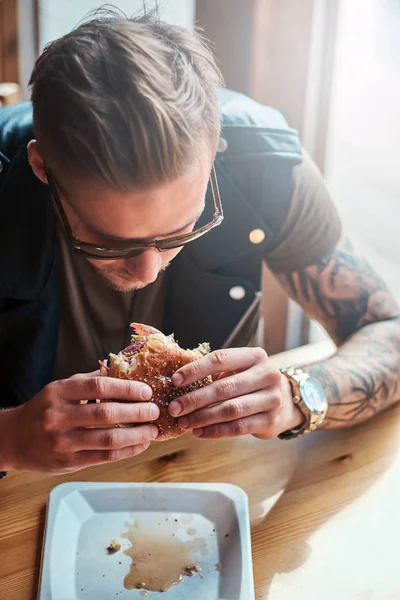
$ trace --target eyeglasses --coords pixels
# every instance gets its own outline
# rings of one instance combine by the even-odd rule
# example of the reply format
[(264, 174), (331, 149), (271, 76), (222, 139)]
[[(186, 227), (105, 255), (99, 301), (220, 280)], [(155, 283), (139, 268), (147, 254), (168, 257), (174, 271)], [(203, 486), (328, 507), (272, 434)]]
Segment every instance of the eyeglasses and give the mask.
[(134, 240), (128, 240), (124, 242), (118, 247), (106, 247), (83, 241), (74, 235), (60, 198), (58, 191), (58, 187), (54, 177), (50, 171), (46, 169), (47, 178), (57, 212), (70, 242), (74, 250), (77, 254), (102, 260), (119, 259), (124, 259), (136, 256), (149, 249), (154, 249), (160, 252), (164, 252), (181, 247), (199, 238), (221, 224), (224, 218), (219, 192), (217, 179), (214, 166), (213, 165), (210, 177), (210, 182), (214, 206), (214, 213), (211, 221), (203, 226), (189, 233), (139, 244)]

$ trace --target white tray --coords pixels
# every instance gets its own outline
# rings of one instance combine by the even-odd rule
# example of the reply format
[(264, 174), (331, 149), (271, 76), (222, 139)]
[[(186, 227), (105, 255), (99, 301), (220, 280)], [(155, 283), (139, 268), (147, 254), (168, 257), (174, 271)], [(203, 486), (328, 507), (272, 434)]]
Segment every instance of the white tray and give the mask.
[[(166, 483), (77, 483), (63, 484), (54, 488), (49, 497), (38, 600), (140, 600), (144, 597), (150, 600), (254, 600), (254, 593), (247, 495), (238, 487), (227, 484)], [(163, 536), (173, 528), (175, 537), (184, 542), (194, 537), (203, 539), (203, 549), (194, 552), (195, 563), (201, 567), (201, 576), (185, 577), (183, 582), (162, 593), (142, 590), (129, 590), (124, 587), (124, 581), (132, 562), (130, 557), (123, 554), (124, 549), (131, 547), (130, 542), (120, 537), (127, 529), (126, 523), (139, 523), (141, 530), (155, 531), (156, 526)], [(114, 538), (122, 544), (122, 550), (110, 556), (105, 549)], [(221, 570), (215, 567), (219, 563), (223, 564)]]

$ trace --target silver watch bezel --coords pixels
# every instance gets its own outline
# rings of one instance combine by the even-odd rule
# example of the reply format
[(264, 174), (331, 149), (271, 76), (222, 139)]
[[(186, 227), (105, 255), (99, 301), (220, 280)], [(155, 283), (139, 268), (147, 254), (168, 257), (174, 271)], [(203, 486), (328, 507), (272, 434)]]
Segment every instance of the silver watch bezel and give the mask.
[[(307, 410), (311, 413), (315, 415), (320, 416), (326, 413), (328, 407), (328, 403), (326, 395), (324, 390), (320, 382), (314, 377), (308, 374), (303, 372), (300, 377), (295, 375), (294, 378), (298, 378), (298, 384), (301, 394), (302, 400), (306, 406)], [(312, 385), (315, 385), (315, 387), (322, 390), (325, 403), (323, 408), (319, 411), (314, 409), (310, 407), (303, 385), (305, 381), (308, 381), (311, 380)]]

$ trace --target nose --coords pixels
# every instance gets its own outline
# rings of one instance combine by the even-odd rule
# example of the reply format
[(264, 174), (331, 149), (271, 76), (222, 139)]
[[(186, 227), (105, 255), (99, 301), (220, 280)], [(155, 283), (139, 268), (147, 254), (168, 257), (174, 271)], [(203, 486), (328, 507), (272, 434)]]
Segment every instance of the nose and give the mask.
[(154, 249), (150, 249), (143, 252), (137, 256), (127, 259), (126, 260), (126, 267), (129, 272), (145, 285), (152, 283), (156, 280), (162, 266), (162, 260), (161, 253)]

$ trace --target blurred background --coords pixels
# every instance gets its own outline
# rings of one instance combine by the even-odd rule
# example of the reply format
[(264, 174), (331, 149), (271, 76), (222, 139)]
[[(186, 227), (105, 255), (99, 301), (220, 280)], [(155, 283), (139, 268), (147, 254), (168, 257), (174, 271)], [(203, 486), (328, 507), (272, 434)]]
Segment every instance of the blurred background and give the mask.
[[(212, 42), (228, 86), (248, 94), (257, 100), (280, 109), (291, 126), (299, 130), (304, 144), (324, 174), (347, 229), (400, 299), (400, 165), (398, 141), (400, 133), (400, 0), (160, 0), (158, 4), (165, 20), (189, 26), (201, 25)], [(90, 11), (103, 3), (93, 0), (0, 0), (0, 103), (8, 104), (29, 98), (27, 83), (35, 59), (45, 44), (71, 29)], [(309, 323), (295, 306), (282, 298), (280, 289), (266, 270), (264, 280), (264, 295), (274, 315), (264, 323), (266, 349), (271, 353), (324, 338), (317, 325)], [(143, 0), (115, 0), (111, 3), (131, 15), (141, 9)], [(150, 8), (156, 3), (148, 0), (146, 5)]]

